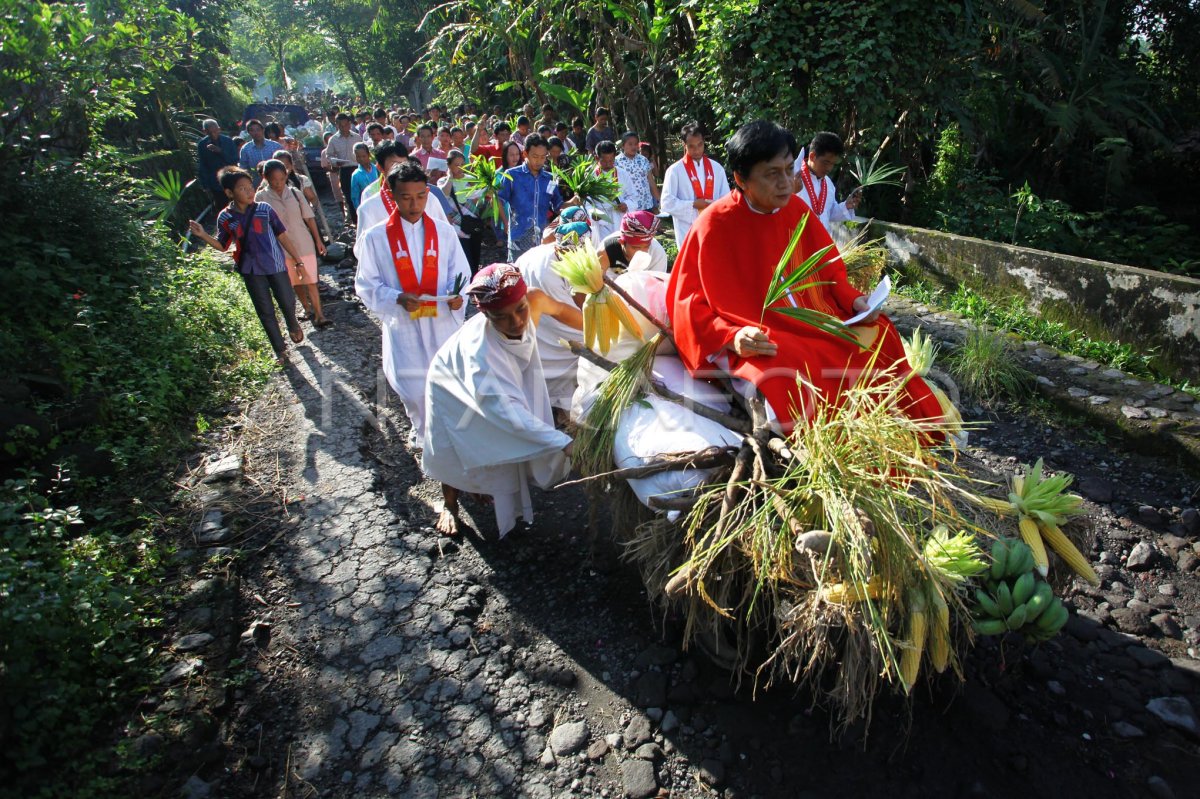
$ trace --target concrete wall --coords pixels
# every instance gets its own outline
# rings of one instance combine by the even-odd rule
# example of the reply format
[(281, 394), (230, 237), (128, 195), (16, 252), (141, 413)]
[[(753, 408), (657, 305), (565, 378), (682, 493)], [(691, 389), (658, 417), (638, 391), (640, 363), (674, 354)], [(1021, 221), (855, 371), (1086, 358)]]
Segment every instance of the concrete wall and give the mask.
[(962, 283), (994, 299), (1017, 295), (1025, 298), (1031, 308), (1049, 318), (1069, 322), (1094, 337), (1129, 343), (1144, 352), (1157, 352), (1164, 366), (1192, 379), (1200, 379), (1200, 280), (1147, 270), (878, 221), (872, 221), (868, 237), (885, 239), (894, 264), (917, 268), (949, 288)]

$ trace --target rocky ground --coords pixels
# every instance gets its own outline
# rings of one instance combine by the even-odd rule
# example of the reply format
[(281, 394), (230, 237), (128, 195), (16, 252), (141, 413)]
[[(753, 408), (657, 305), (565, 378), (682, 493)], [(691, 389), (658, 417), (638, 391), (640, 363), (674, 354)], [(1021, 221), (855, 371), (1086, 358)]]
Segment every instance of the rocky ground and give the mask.
[[(1102, 588), (1069, 587), (1076, 614), (1060, 637), (1033, 649), (1015, 640), (985, 640), (965, 662), (965, 684), (947, 676), (918, 691), (911, 703), (890, 697), (877, 702), (872, 722), (831, 737), (829, 716), (804, 695), (739, 687), (697, 653), (680, 651), (680, 624), (651, 610), (636, 574), (605, 539), (589, 540), (587, 503), (578, 489), (540, 493), (536, 525), (498, 542), (489, 509), (467, 506), (469, 532), (459, 543), (437, 538), (431, 527), (437, 487), (421, 478), (416, 455), (406, 447), (407, 420), (380, 375), (378, 327), (347, 288), (353, 272), (329, 269), (323, 278), (334, 329), (313, 333), (245, 419), (220, 434), (209, 461), (193, 472), (197, 518), (188, 596), (174, 625), (179, 662), (147, 707), (188, 720), (186, 746), (167, 751), (169, 762), (185, 764), (184, 796), (241, 797), (815, 797), (829, 795), (939, 795), (1191, 796), (1200, 764), (1200, 612), (1198, 479), (1165, 459), (1133, 454), (1078, 421), (1001, 409), (964, 455), (999, 474), (1044, 455), (1049, 467), (1074, 472), (1085, 495)], [(146, 786), (177, 795), (180, 780)], [(138, 739), (150, 751), (161, 743)]]

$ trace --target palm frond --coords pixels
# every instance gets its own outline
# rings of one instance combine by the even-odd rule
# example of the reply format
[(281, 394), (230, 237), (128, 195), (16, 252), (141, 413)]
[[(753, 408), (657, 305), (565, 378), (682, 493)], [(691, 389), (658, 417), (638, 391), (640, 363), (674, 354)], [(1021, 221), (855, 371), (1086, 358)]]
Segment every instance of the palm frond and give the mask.
[(551, 167), (552, 173), (562, 186), (568, 189), (581, 204), (594, 204), (602, 202), (617, 203), (620, 197), (620, 186), (615, 177), (608, 173), (597, 174), (598, 163), (589, 157), (578, 161), (565, 170), (555, 166)]

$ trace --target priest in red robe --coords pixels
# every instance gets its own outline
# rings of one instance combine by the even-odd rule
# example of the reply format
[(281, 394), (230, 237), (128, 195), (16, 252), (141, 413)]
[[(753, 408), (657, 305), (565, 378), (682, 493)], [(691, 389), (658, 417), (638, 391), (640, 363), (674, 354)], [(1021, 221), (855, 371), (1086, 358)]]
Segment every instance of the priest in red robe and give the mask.
[[(902, 410), (913, 419), (939, 422), (943, 416), (939, 402), (922, 379), (910, 372), (899, 336), (890, 321), (876, 312), (850, 330), (861, 346), (771, 310), (761, 312), (775, 268), (795, 229), (812, 209), (793, 193), (793, 166), (798, 147), (792, 135), (774, 123), (759, 120), (741, 127), (727, 145), (728, 162), (736, 185), (731, 194), (713, 203), (699, 216), (680, 249), (668, 287), (668, 306), (678, 350), (689, 370), (702, 376), (719, 369), (759, 390), (785, 428), (810, 416), (821, 403), (837, 403), (840, 395), (869, 369), (909, 376)], [(806, 307), (845, 320), (869, 308), (865, 297), (848, 283), (845, 266), (835, 247), (829, 250), (813, 279), (830, 283), (802, 290), (780, 300), (776, 307)], [(814, 215), (810, 217), (792, 257), (793, 268), (833, 241)]]

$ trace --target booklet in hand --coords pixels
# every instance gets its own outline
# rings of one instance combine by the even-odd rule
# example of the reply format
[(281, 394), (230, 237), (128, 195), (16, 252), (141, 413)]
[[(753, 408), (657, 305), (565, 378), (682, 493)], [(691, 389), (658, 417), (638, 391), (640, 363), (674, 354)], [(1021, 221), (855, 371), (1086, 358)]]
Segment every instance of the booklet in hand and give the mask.
[(846, 326), (851, 326), (860, 322), (883, 307), (892, 290), (890, 276), (884, 276), (880, 282), (872, 291), (868, 297), (868, 308), (842, 323)]

